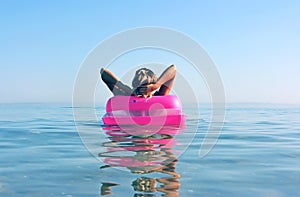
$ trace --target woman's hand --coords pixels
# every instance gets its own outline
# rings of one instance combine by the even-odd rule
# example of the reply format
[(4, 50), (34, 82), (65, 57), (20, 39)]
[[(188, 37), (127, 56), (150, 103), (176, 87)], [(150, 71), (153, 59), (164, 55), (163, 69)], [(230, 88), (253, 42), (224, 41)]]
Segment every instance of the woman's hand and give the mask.
[(141, 85), (138, 89), (138, 92), (145, 97), (149, 97), (152, 96), (152, 92), (156, 90), (157, 88), (156, 89), (156, 84), (150, 84), (142, 86)]
[(151, 93), (157, 89), (156, 84), (149, 84), (145, 86), (147, 87), (147, 93)]

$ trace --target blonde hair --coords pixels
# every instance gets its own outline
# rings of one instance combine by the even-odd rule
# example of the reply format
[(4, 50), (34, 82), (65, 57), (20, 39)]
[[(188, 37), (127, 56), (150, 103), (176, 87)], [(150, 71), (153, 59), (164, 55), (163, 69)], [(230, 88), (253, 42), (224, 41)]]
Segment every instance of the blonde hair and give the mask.
[(158, 82), (157, 81), (157, 77), (155, 73), (149, 69), (145, 68), (140, 68), (142, 69), (137, 70), (134, 77), (132, 81), (132, 87), (135, 89), (139, 87), (139, 86), (146, 85), (154, 83)]

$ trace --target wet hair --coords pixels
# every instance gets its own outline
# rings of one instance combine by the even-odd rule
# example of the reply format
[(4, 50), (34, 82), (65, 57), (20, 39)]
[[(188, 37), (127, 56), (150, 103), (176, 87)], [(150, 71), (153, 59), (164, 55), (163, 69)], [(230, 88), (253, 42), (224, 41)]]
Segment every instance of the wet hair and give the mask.
[(154, 72), (149, 69), (145, 68), (140, 68), (142, 69), (137, 70), (134, 77), (132, 81), (132, 85), (133, 89), (138, 89), (138, 87), (145, 85), (152, 84), (157, 82), (157, 76)]

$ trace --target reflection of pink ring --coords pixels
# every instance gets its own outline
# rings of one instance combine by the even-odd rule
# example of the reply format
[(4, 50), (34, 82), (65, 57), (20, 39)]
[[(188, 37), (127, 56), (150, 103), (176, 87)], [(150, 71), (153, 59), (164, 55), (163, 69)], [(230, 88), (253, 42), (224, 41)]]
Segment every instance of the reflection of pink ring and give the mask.
[(130, 167), (147, 166), (159, 165), (163, 164), (163, 162), (153, 161), (140, 161), (134, 158), (125, 157), (121, 158), (113, 157), (109, 157), (111, 158), (106, 158), (104, 159), (104, 163), (108, 164), (112, 166)]
[(177, 97), (173, 95), (169, 95), (165, 96), (154, 96), (150, 98), (146, 98), (131, 96), (116, 96), (112, 97), (107, 101), (106, 108), (106, 113), (102, 119), (105, 125), (136, 125), (134, 124), (143, 125), (181, 125), (184, 121), (184, 116), (182, 113), (181, 103)]
[(133, 127), (129, 126), (120, 128), (121, 127), (115, 126), (111, 127), (107, 126), (102, 129), (107, 131), (106, 134), (110, 136), (115, 137), (119, 136), (121, 137), (133, 135), (134, 136), (143, 135), (162, 134), (175, 135), (181, 133), (185, 127), (185, 126), (182, 122), (182, 125), (170, 125), (168, 126), (166, 125), (162, 127), (157, 131), (155, 130), (156, 128), (155, 126), (153, 131), (150, 125), (147, 129), (148, 130), (143, 129), (137, 130)]
[(130, 135), (124, 132), (119, 131), (115, 131), (111, 130), (113, 131), (107, 131), (106, 134), (113, 137), (121, 137), (128, 136)]
[(146, 138), (136, 139), (128, 138), (130, 139), (125, 139), (121, 137), (115, 137), (111, 138), (112, 141), (123, 142), (131, 142), (139, 144), (154, 145), (164, 145), (169, 144), (171, 143), (172, 145), (176, 144), (175, 139), (173, 138)]
[(131, 142), (134, 144), (124, 146), (120, 145), (116, 147), (109, 147), (108, 150), (111, 151), (125, 151), (123, 150), (129, 151), (154, 150), (154, 149), (159, 147), (162, 148), (170, 148), (175, 145), (177, 144), (175, 138), (156, 138), (152, 137), (148, 138), (129, 138), (117, 136), (116, 137), (112, 137), (111, 140), (117, 142)]
[(111, 147), (106, 149), (109, 151), (115, 152), (120, 151), (147, 151), (154, 150), (155, 147), (145, 146), (122, 146), (118, 147)]

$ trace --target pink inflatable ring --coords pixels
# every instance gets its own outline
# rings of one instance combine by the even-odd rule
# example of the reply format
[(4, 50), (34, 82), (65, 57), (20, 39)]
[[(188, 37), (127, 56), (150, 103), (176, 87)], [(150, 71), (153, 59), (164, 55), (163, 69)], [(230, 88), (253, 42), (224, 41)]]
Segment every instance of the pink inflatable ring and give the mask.
[(182, 112), (182, 108), (181, 103), (177, 96), (171, 95), (165, 96), (154, 96), (150, 98), (137, 97), (133, 96), (116, 96), (112, 97), (107, 101), (106, 108), (106, 114), (102, 118), (104, 124), (107, 125), (137, 125), (135, 124), (144, 125), (179, 125), (183, 124), (185, 118)]

